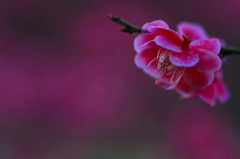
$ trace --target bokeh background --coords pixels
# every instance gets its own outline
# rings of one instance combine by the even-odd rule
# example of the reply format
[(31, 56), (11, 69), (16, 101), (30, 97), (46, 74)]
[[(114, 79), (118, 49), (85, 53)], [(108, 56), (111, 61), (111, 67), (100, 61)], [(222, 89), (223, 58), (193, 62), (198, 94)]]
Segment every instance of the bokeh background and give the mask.
[(154, 81), (135, 66), (134, 61), (135, 52), (133, 48), (133, 41), (137, 34), (128, 34), (118, 31), (119, 26), (108, 19), (107, 14), (115, 14), (136, 25), (141, 26), (146, 22), (161, 19), (167, 22), (172, 29), (176, 30), (176, 25), (182, 21), (186, 21), (199, 23), (205, 27), (209, 35), (223, 38), (227, 44), (240, 47), (240, 0), (234, 0), (142, 0), (136, 1), (130, 0), (0, 0), (0, 159), (7, 159), (158, 159), (240, 159), (240, 103), (239, 99), (240, 91), (240, 57), (236, 55), (229, 57), (223, 66), (224, 78), (232, 94), (231, 99), (224, 105), (219, 104), (215, 107), (211, 107), (197, 98), (186, 100), (181, 100), (175, 91), (167, 91), (154, 85)]

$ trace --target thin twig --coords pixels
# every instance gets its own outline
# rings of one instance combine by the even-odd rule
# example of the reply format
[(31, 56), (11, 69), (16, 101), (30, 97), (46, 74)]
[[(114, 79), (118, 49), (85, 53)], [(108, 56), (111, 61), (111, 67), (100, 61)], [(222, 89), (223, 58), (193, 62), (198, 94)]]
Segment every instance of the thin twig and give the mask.
[(112, 15), (114, 14), (109, 14), (108, 17), (113, 21), (119, 24), (124, 26), (125, 27), (119, 29), (123, 32), (126, 32), (131, 34), (137, 32), (135, 33), (140, 33), (142, 32), (142, 28), (140, 27), (135, 26), (127, 22), (120, 17), (118, 16)]

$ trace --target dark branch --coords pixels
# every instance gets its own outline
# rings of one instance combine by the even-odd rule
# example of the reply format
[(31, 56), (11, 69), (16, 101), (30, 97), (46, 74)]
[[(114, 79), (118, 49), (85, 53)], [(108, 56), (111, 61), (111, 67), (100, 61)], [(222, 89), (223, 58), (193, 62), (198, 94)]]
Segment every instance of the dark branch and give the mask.
[(240, 48), (235, 47), (231, 46), (227, 46), (225, 47), (221, 47), (220, 56), (225, 57), (223, 56), (228, 56), (232, 54), (240, 54)]
[(131, 34), (135, 32), (137, 33), (141, 33), (142, 32), (142, 28), (140, 27), (135, 26), (127, 22), (120, 17), (110, 14), (107, 16), (113, 21), (125, 27), (119, 29), (123, 32), (126, 32)]

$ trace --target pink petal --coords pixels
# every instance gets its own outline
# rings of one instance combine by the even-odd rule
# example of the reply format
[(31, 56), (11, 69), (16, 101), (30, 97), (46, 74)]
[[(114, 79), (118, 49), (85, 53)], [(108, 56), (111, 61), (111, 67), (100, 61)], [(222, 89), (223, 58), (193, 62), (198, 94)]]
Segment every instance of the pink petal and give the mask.
[(143, 33), (145, 34), (141, 34), (135, 38), (134, 43), (134, 47), (137, 53), (138, 53), (142, 50), (150, 46), (156, 45), (154, 41), (154, 39), (156, 35), (149, 33)]
[(170, 50), (176, 52), (181, 52), (181, 45), (177, 43), (176, 43), (170, 39), (168, 37), (159, 35), (160, 36), (156, 36), (155, 40), (154, 38), (156, 44), (168, 50)]
[(200, 39), (208, 39), (208, 36), (205, 30), (201, 25), (194, 23), (185, 22), (181, 22), (181, 23), (177, 25), (177, 29), (178, 31), (181, 35), (185, 35), (189, 37), (189, 38), (193, 40)]
[(172, 63), (173, 64), (180, 67), (180, 66), (189, 67), (196, 65), (197, 62), (198, 64), (199, 59), (198, 55), (195, 55), (186, 50), (182, 50), (182, 52), (180, 53), (171, 52), (169, 56), (170, 60)]
[(221, 46), (226, 46), (227, 45), (225, 41), (226, 40), (221, 39), (223, 38), (215, 37), (211, 37), (213, 38), (217, 38), (219, 41)]
[(225, 56), (221, 58), (222, 63), (225, 63), (227, 61), (228, 57), (229, 56)]
[(194, 88), (187, 84), (183, 78), (182, 78), (177, 85), (175, 89), (175, 90), (179, 93), (184, 97), (188, 98), (189, 97), (194, 93)]
[(181, 52), (181, 45), (180, 45), (183, 40), (183, 38), (176, 32), (172, 30), (164, 28), (154, 27), (149, 27), (148, 30), (150, 32), (157, 35), (155, 39), (156, 44), (166, 49), (171, 50), (177, 52)]
[[(157, 66), (155, 63), (158, 61), (156, 60), (153, 62), (152, 63), (148, 69), (147, 68), (148, 64), (155, 58), (157, 57), (157, 54), (159, 50), (159, 47), (149, 47), (151, 48), (147, 48), (143, 50), (138, 54), (136, 55), (134, 61), (135, 59), (135, 64), (140, 68), (142, 68), (144, 72), (150, 75), (152, 75), (158, 67)], [(155, 75), (157, 75), (157, 71), (156, 73)], [(153, 76), (155, 77), (157, 76)]]
[(174, 89), (176, 86), (177, 85), (172, 83), (174, 82), (170, 82), (170, 78), (169, 77), (171, 76), (167, 76), (163, 75), (162, 77), (157, 80), (156, 80), (155, 84), (158, 86), (159, 86), (168, 90)]
[(216, 100), (217, 92), (215, 87), (214, 84), (211, 84), (211, 85), (205, 88), (200, 91), (199, 96), (202, 100), (208, 103), (212, 106), (214, 106), (216, 102)]
[(231, 95), (231, 94), (228, 88), (224, 82), (220, 80), (218, 81), (216, 81), (215, 84), (217, 90), (218, 96), (218, 98), (219, 102), (223, 103), (227, 102)]
[(148, 23), (144, 24), (142, 28), (144, 30), (148, 30), (149, 27), (152, 26), (165, 28), (169, 28), (169, 27), (164, 21), (160, 20), (158, 20)]
[(218, 54), (220, 52), (221, 46), (221, 45), (218, 39), (214, 38), (212, 38), (208, 40), (198, 39), (200, 40), (194, 40), (194, 41), (190, 43), (189, 48), (189, 50), (194, 51), (194, 50), (203, 49), (207, 50), (216, 54)]
[(213, 82), (214, 76), (213, 72), (200, 72), (193, 67), (189, 67), (191, 68), (186, 68), (184, 73), (183, 77), (187, 84), (188, 84), (194, 88), (201, 88), (205, 87), (209, 85)]
[(195, 66), (196, 69), (202, 72), (205, 72), (210, 71), (214, 72), (220, 69), (222, 65), (222, 61), (221, 61), (220, 57), (213, 53), (209, 51), (201, 49), (194, 51), (194, 53), (197, 53), (200, 59), (198, 63)]
[(214, 73), (216, 81), (217, 80), (222, 80), (223, 78), (223, 74), (221, 70), (220, 70), (218, 71), (217, 71)]

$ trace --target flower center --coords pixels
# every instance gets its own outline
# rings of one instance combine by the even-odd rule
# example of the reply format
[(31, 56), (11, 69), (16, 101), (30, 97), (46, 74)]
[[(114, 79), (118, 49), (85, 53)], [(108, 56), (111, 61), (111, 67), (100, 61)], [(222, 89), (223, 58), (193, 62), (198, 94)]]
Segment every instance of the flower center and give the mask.
[(168, 50), (159, 49), (158, 54), (157, 52), (157, 57), (150, 61), (147, 67), (147, 69), (155, 62), (156, 66), (157, 64), (157, 69), (153, 72), (152, 77), (157, 73), (156, 78), (156, 80), (160, 78), (164, 75), (171, 75), (170, 82), (173, 82), (173, 84), (176, 84), (181, 78), (182, 77), (185, 70), (185, 67), (178, 67), (172, 64), (169, 58), (169, 55), (170, 51)]
[(181, 44), (181, 49), (188, 50), (189, 44), (190, 44), (192, 40), (187, 36), (186, 35), (182, 35), (183, 39), (184, 39), (182, 43)]

